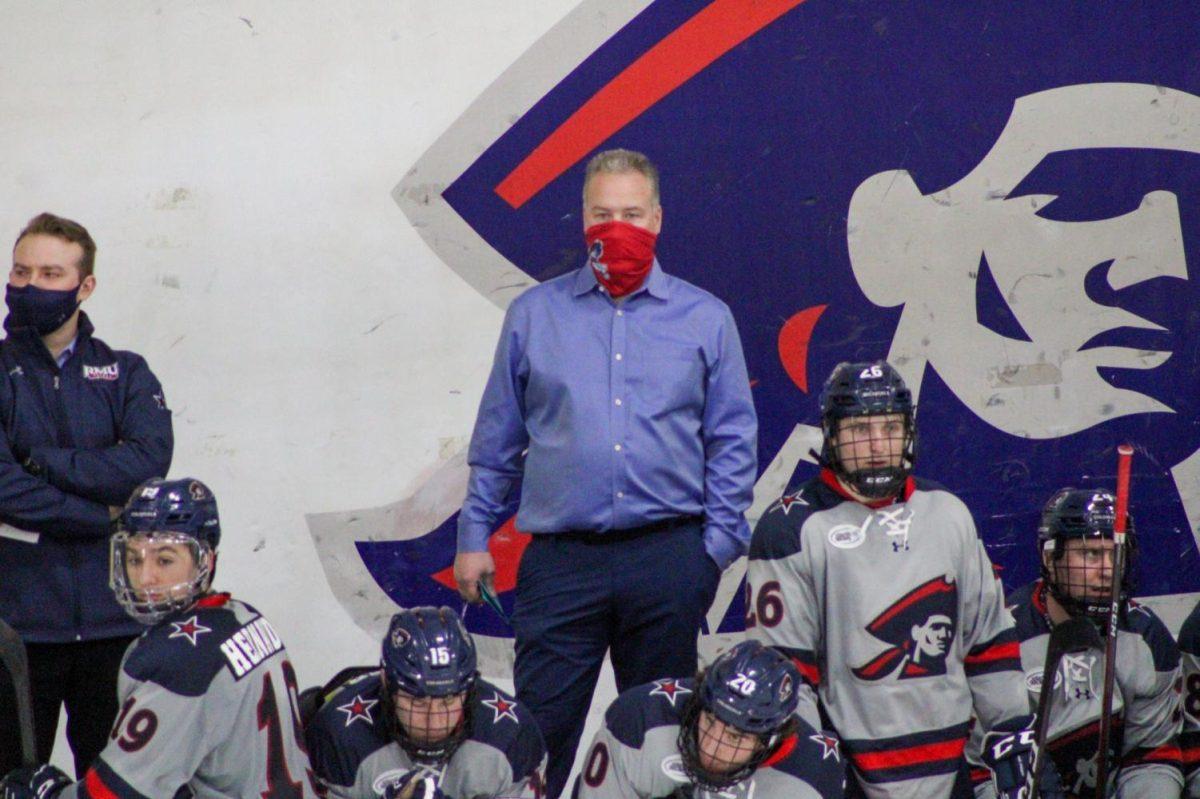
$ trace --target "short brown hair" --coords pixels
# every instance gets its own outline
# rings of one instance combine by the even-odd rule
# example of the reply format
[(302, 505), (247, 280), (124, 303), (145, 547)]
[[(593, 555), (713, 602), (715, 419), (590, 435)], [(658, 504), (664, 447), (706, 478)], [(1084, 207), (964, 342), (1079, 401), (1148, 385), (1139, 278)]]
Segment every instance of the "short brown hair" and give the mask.
[(593, 176), (600, 173), (615, 174), (634, 172), (641, 174), (647, 178), (650, 184), (653, 205), (660, 205), (659, 174), (657, 169), (647, 156), (639, 152), (623, 149), (613, 149), (598, 153), (587, 164), (584, 183), (584, 199), (586, 203), (586, 188)]
[(47, 235), (81, 246), (83, 254), (77, 266), (80, 272), (81, 280), (93, 274), (96, 249), (96, 244), (85, 227), (75, 221), (44, 212), (32, 218), (18, 236), (14, 244), (14, 249), (24, 237), (32, 235)]

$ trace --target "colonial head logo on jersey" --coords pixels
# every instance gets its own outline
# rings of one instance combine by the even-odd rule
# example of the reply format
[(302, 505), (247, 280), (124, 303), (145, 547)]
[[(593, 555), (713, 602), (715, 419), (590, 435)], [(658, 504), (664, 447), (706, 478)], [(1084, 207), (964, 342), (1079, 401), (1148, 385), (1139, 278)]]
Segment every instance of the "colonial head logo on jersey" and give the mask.
[(943, 577), (937, 577), (915, 588), (876, 617), (866, 628), (872, 635), (891, 646), (864, 665), (853, 669), (854, 676), (867, 681), (880, 680), (899, 670), (898, 680), (946, 674), (945, 662), (958, 628), (957, 612), (958, 602), (956, 585)]

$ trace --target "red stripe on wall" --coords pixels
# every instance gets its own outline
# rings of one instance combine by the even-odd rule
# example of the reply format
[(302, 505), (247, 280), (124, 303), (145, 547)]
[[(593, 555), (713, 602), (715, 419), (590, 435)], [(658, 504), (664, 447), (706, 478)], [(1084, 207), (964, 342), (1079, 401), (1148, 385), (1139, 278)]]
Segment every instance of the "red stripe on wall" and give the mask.
[(804, 0), (715, 0), (665, 37), (604, 86), (542, 142), (507, 176), (495, 187), (495, 192), (516, 210), (589, 152), (730, 50), (799, 4)]

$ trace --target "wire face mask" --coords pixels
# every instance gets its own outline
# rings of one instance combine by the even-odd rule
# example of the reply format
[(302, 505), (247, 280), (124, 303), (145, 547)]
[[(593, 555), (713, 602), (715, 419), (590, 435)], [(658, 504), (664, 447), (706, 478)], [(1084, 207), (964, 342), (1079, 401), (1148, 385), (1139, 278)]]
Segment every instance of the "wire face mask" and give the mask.
[(131, 533), (123, 530), (113, 535), (110, 541), (110, 585), (118, 602), (128, 614), (143, 624), (153, 625), (172, 613), (189, 608), (208, 588), (212, 576), (213, 549), (189, 534), (168, 531)]

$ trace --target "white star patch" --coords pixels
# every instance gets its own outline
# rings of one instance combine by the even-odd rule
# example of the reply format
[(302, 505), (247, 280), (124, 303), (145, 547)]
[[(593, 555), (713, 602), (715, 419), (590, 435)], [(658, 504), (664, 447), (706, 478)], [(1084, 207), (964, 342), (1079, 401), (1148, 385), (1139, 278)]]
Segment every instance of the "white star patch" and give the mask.
[(661, 679), (655, 681), (655, 688), (650, 691), (650, 695), (660, 695), (665, 696), (670, 703), (672, 707), (676, 707), (676, 698), (682, 695), (692, 694), (692, 690), (682, 686), (674, 679)]
[(356, 694), (354, 698), (349, 702), (336, 708), (337, 710), (346, 714), (345, 727), (348, 727), (357, 720), (362, 720), (370, 724), (374, 722), (371, 714), (371, 710), (379, 701), (375, 699), (364, 699), (360, 695)]
[(840, 763), (839, 744), (837, 739), (819, 733), (809, 736), (809, 739), (823, 747), (822, 760), (826, 759), (832, 755), (836, 762)]
[(487, 706), (493, 710), (494, 714), (493, 723), (498, 723), (503, 718), (511, 719), (515, 723), (520, 723), (514, 711), (518, 703), (509, 700), (500, 695), (498, 692), (494, 692), (492, 700), (482, 700), (481, 704)]
[(769, 507), (767, 513), (777, 510), (782, 510), (785, 516), (789, 513), (790, 509), (793, 505), (807, 506), (810, 504), (802, 497), (803, 489), (801, 488), (790, 494), (784, 494)]
[(173, 630), (168, 637), (169, 639), (180, 638), (185, 638), (194, 648), (197, 644), (197, 637), (203, 634), (211, 632), (211, 628), (208, 628), (198, 623), (198, 617), (194, 615), (190, 618), (181, 622), (171, 622)]

